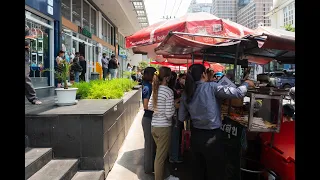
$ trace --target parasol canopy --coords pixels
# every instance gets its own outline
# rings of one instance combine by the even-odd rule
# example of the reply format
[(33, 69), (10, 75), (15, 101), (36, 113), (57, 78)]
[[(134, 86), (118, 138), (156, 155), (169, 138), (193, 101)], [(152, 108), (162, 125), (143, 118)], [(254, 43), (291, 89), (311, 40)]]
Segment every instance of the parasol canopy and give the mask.
[[(198, 13), (188, 13), (182, 17), (163, 21), (154, 24), (141, 30), (130, 36), (126, 36), (126, 48), (133, 48), (133, 53), (147, 53), (149, 57), (154, 59), (156, 55), (154, 52), (154, 48), (156, 48), (158, 44), (162, 42), (170, 31), (191, 33), (195, 34), (210, 35), (222, 36), (227, 37), (241, 37), (254, 32), (250, 29), (238, 24), (231, 21), (219, 18), (209, 13), (203, 12)], [(193, 37), (193, 40), (210, 44), (213, 44), (224, 41), (223, 39), (204, 37), (199, 36), (197, 37)]]
[[(179, 66), (180, 66), (180, 70), (185, 70), (181, 68), (191, 67), (190, 66), (192, 65), (192, 61), (191, 63), (186, 63), (182, 64), (182, 63), (179, 64), (171, 63), (167, 61), (160, 62), (156, 61), (151, 61), (150, 64), (156, 64), (158, 65), (170, 67), (172, 69), (171, 67), (176, 66), (174, 67), (178, 67), (177, 69), (179, 70)], [(221, 72), (225, 70), (225, 66), (224, 66), (219, 63), (215, 63), (201, 62), (196, 62), (193, 64), (201, 64), (203, 63), (206, 68), (210, 68), (209, 67), (215, 71), (213, 72)]]

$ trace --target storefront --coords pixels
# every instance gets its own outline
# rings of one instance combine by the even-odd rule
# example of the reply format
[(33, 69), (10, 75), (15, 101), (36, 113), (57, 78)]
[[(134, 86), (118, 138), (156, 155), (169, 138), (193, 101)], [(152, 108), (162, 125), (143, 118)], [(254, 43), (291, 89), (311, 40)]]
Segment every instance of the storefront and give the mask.
[(114, 46), (112, 45), (114, 42), (114, 26), (97, 10), (96, 6), (94, 6), (86, 0), (61, 0), (62, 27), (61, 34), (61, 41), (62, 49), (66, 51), (66, 59), (70, 61), (74, 56), (77, 51), (86, 58), (87, 64), (86, 82), (90, 79), (91, 72), (97, 72), (101, 74), (101, 63), (102, 53), (106, 53), (109, 58), (114, 52)]
[(49, 1), (46, 3), (40, 3), (40, 0), (25, 0), (25, 26), (28, 27), (33, 38), (30, 42), (30, 69), (31, 67), (30, 76), (33, 84), (36, 89), (50, 88), (54, 86), (54, 63), (55, 55), (59, 50), (59, 38), (57, 29), (59, 29), (59, 21), (60, 17), (56, 14), (60, 14), (60, 5), (55, 1)]
[(87, 62), (86, 81), (88, 81), (90, 76), (91, 72), (94, 72), (94, 65), (97, 60), (98, 56), (97, 46), (97, 42), (91, 39), (92, 38), (92, 34), (84, 29), (83, 29), (79, 27), (79, 31), (78, 32), (74, 32), (66, 27), (62, 27), (62, 37), (61, 35), (62, 48), (66, 53), (65, 52), (66, 59), (67, 61), (71, 61), (75, 55), (76, 52), (79, 52), (84, 57)]

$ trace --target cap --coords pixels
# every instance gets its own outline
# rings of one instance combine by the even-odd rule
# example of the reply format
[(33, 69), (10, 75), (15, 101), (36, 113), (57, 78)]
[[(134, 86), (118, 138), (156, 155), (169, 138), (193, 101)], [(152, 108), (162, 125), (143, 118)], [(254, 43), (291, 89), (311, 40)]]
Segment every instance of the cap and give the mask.
[(223, 73), (222, 72), (218, 72), (214, 75), (219, 76), (223, 76)]

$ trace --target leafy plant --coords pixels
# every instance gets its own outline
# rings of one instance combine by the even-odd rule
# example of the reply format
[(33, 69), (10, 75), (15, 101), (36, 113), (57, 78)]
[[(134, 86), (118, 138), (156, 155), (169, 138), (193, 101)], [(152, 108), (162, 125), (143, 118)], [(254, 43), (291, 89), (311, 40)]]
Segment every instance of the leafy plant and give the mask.
[(55, 72), (55, 74), (58, 80), (62, 80), (60, 81), (64, 82), (64, 89), (68, 89), (68, 86), (67, 81), (69, 77), (70, 70), (71, 64), (66, 61), (67, 60), (62, 60), (58, 66), (58, 68)]
[(285, 30), (293, 32), (295, 32), (295, 28), (291, 26), (293, 25), (291, 24), (287, 24), (284, 26), (282, 27), (286, 29)]
[(139, 62), (138, 68), (142, 70), (143, 69), (144, 69), (149, 66), (149, 63), (145, 61), (140, 61), (142, 62)]
[(101, 99), (105, 97), (107, 99), (117, 99), (121, 98), (124, 94), (124, 92), (130, 91), (136, 84), (137, 86), (137, 82), (132, 81), (131, 79), (123, 78), (118, 78), (120, 79), (115, 79), (107, 81), (101, 80), (96, 80), (88, 82), (84, 82), (76, 83), (72, 86), (78, 88), (77, 93), (81, 98), (82, 99)]

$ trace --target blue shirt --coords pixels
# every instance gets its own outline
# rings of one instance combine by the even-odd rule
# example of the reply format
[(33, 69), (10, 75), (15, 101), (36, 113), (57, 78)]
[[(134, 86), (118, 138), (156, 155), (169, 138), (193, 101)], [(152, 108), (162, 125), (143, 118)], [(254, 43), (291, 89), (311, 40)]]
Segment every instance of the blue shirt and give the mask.
[[(143, 103), (144, 99), (150, 99), (152, 91), (152, 84), (150, 82), (146, 82), (144, 81), (142, 85), (142, 101)], [(153, 111), (147, 110), (145, 108), (145, 112), (144, 116), (150, 117), (152, 118)]]
[(197, 87), (191, 101), (187, 105), (186, 98), (186, 94), (182, 94), (181, 101), (179, 111), (179, 117), (178, 115), (180, 121), (184, 121), (187, 117), (188, 113), (189, 112), (193, 127), (200, 129), (215, 129), (220, 128), (221, 124), (221, 117), (220, 104), (221, 100), (225, 99), (240, 98), (244, 97), (247, 91), (248, 83), (244, 83), (240, 86), (236, 88), (219, 85), (215, 82), (206, 82), (196, 81)]

